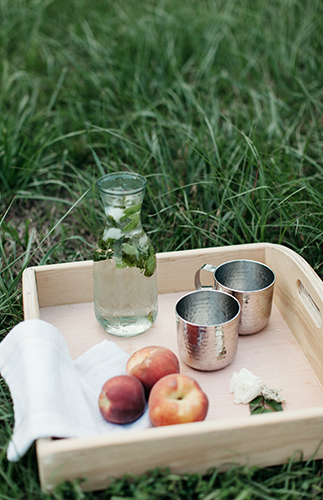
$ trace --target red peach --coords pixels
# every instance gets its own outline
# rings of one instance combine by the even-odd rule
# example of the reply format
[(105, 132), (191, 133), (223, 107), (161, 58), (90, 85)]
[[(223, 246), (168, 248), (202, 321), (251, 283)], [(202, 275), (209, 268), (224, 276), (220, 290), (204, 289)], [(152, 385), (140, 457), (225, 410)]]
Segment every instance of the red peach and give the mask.
[(98, 400), (100, 412), (106, 421), (118, 424), (128, 424), (138, 419), (144, 412), (146, 403), (145, 399), (144, 388), (138, 379), (129, 375), (121, 375), (110, 378), (103, 386)]
[(148, 401), (149, 415), (151, 421), (154, 426), (161, 426), (202, 421), (206, 418), (209, 404), (207, 396), (196, 381), (189, 376), (178, 374), (171, 374), (160, 379), (153, 387), (150, 393)]
[(178, 358), (171, 350), (165, 347), (157, 346), (147, 346), (133, 353), (130, 357), (127, 363), (126, 368), (127, 373), (139, 379), (144, 387), (147, 398), (150, 391), (154, 384), (161, 378), (169, 374), (181, 372)]

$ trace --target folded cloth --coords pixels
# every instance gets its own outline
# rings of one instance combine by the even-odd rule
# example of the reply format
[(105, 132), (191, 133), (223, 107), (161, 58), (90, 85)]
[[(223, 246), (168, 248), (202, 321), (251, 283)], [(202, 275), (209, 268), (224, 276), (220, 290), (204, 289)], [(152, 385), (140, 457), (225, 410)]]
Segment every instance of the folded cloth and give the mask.
[(147, 409), (142, 417), (133, 423), (125, 425), (111, 424), (104, 420), (99, 410), (98, 399), (101, 389), (106, 380), (116, 375), (124, 374), (128, 355), (112, 341), (105, 340), (91, 348), (73, 362), (63, 336), (56, 327), (40, 319), (32, 319), (21, 322), (12, 329), (0, 344), (0, 372), (9, 387), (14, 406), (14, 429), (7, 451), (8, 461), (18, 461), (26, 452), (36, 439), (47, 437), (65, 438), (70, 437), (81, 437), (120, 432), (130, 429), (142, 429), (150, 426)]

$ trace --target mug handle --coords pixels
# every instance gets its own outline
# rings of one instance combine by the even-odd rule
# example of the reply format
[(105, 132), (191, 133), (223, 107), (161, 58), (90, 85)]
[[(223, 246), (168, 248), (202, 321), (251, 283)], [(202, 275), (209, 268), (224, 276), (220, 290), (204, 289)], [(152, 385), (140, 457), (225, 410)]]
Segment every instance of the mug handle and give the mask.
[(213, 289), (213, 287), (205, 286), (202, 285), (200, 279), (200, 272), (203, 270), (208, 271), (214, 273), (217, 268), (217, 267), (210, 264), (204, 264), (201, 268), (196, 271), (194, 281), (196, 290), (205, 289)]

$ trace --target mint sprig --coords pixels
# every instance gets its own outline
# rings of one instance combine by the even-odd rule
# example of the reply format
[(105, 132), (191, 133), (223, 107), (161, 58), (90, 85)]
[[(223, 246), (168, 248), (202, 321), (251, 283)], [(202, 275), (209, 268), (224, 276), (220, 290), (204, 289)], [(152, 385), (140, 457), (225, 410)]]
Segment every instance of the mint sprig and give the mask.
[(137, 267), (142, 271), (147, 278), (154, 274), (156, 267), (156, 257), (153, 245), (150, 242), (145, 249), (142, 249), (138, 246), (128, 237), (117, 239), (109, 238), (105, 240), (101, 237), (99, 240), (98, 245), (93, 254), (93, 260), (96, 262), (115, 257), (116, 261), (116, 268)]
[(282, 411), (283, 411), (282, 403), (278, 402), (274, 400), (265, 398), (263, 395), (260, 395), (255, 398), (249, 403), (249, 407), (251, 415), (267, 413)]

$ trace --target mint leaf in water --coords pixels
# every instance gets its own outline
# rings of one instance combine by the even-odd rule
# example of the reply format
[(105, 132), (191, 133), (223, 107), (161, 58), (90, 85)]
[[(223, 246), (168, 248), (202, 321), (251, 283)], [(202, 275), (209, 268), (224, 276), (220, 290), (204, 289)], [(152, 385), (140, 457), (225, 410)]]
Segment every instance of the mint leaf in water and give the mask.
[(149, 255), (146, 261), (145, 272), (144, 271), (145, 276), (149, 277), (153, 275), (155, 271), (156, 267), (156, 257), (154, 251), (154, 249), (152, 245), (150, 245), (149, 248)]
[(108, 222), (110, 227), (118, 228), (116, 227), (118, 227), (116, 222), (114, 218), (110, 215), (108, 215), (107, 218), (107, 222)]
[(156, 258), (153, 246), (150, 244), (145, 252), (137, 246), (130, 243), (126, 242), (122, 244), (122, 260), (130, 267), (136, 267), (144, 271), (144, 276), (148, 277), (152, 276), (156, 268)]
[(116, 268), (136, 267), (142, 271), (147, 278), (154, 274), (156, 267), (156, 257), (153, 245), (150, 243), (144, 250), (130, 238), (125, 236), (122, 238), (117, 240), (109, 237), (106, 241), (101, 237), (99, 240), (98, 245), (93, 254), (93, 261), (100, 261), (114, 257), (116, 264)]
[(124, 215), (120, 218), (120, 222), (124, 221), (127, 218), (134, 214), (136, 214), (140, 212), (141, 208), (141, 204), (137, 204), (129, 207), (124, 210)]
[(108, 256), (107, 252), (103, 251), (100, 249), (96, 249), (93, 253), (93, 261), (96, 262), (105, 260), (112, 257), (110, 257)]
[(134, 259), (137, 257), (138, 253), (135, 246), (130, 244), (126, 242), (125, 242), (123, 243), (122, 244), (122, 252), (123, 256), (124, 254)]
[(128, 232), (136, 228), (140, 221), (140, 215), (139, 213), (121, 230), (124, 232)]

